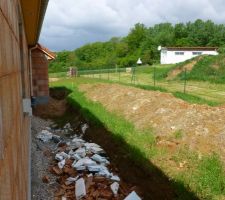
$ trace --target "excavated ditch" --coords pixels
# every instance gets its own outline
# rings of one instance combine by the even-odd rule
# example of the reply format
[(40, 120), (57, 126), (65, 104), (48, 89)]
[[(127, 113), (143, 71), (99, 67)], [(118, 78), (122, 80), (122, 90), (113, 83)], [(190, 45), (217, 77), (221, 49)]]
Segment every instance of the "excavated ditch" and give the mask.
[[(147, 200), (153, 200), (191, 199), (198, 199), (195, 195), (187, 190), (181, 183), (174, 182), (165, 176), (163, 172), (148, 160), (143, 157), (140, 152), (136, 152), (140, 159), (140, 163), (135, 161), (131, 156), (132, 147), (126, 144), (126, 142), (121, 138), (115, 138), (99, 121), (96, 125), (97, 118), (94, 123), (82, 115), (80, 105), (78, 105), (74, 108), (67, 103), (66, 98), (69, 93), (65, 88), (51, 89), (51, 97), (48, 105), (36, 106), (34, 110), (35, 120), (40, 119), (46, 126), (53, 123), (60, 128), (69, 123), (73, 126), (74, 130), (79, 130), (82, 124), (87, 123), (89, 126), (83, 138), (89, 142), (93, 142), (101, 146), (106, 152), (111, 163), (111, 168), (118, 174), (121, 179), (122, 187), (128, 188), (126, 192), (136, 191), (141, 198)], [(34, 125), (37, 127), (32, 127), (34, 130), (32, 142), (33, 149), (32, 156), (32, 200), (53, 199), (55, 192), (59, 186), (56, 179), (50, 172), (49, 168), (54, 162), (54, 157), (48, 152), (52, 148), (52, 144), (48, 147), (42, 145), (35, 137), (38, 131), (37, 124)], [(46, 182), (46, 175), (49, 180)], [(49, 194), (49, 198), (45, 197)]]

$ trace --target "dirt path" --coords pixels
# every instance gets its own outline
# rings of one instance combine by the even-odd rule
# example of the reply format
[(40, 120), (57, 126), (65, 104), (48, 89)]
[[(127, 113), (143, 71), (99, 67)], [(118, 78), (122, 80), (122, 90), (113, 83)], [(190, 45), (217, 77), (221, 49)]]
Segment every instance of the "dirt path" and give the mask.
[(200, 105), (190, 104), (174, 97), (171, 94), (152, 91), (147, 91), (131, 87), (123, 86), (116, 84), (102, 84), (92, 85), (86, 84), (80, 86), (80, 90), (83, 91), (88, 98), (94, 101), (100, 102), (107, 110), (121, 114), (128, 120), (132, 122), (137, 129), (143, 129), (152, 128), (159, 139), (162, 145), (164, 140), (169, 140), (179, 132), (182, 132), (179, 144), (183, 145), (188, 145), (190, 149), (195, 150), (202, 154), (203, 153), (218, 152), (225, 161), (225, 158), (225, 111), (225, 107), (211, 107), (204, 105)]
[[(95, 126), (83, 118), (78, 109), (72, 108), (65, 104), (64, 99), (58, 98), (61, 100), (51, 99), (50, 104), (46, 106), (42, 106), (37, 110), (36, 114), (40, 114), (46, 118), (53, 118), (58, 125), (60, 126), (66, 122), (70, 122), (76, 129), (79, 129), (81, 123), (89, 123), (89, 127), (84, 137), (85, 141), (94, 142), (102, 146), (108, 155), (112, 165), (112, 167), (118, 174), (122, 181), (130, 190), (134, 190), (145, 200), (170, 200), (175, 199), (178, 195), (174, 189), (174, 183), (165, 176), (162, 171), (152, 164), (149, 160), (145, 160), (148, 166), (148, 169), (135, 163), (129, 155), (128, 147), (124, 141), (116, 142), (110, 133), (102, 126)], [(44, 152), (48, 149), (54, 149), (56, 145), (51, 143), (43, 144), (34, 137), (43, 127), (48, 126), (50, 122), (39, 118), (34, 118), (32, 127), (33, 131), (32, 164), (32, 190), (33, 200), (47, 200), (53, 199), (54, 193), (59, 185), (54, 177), (49, 173), (48, 166), (52, 164), (52, 157), (45, 157)], [(54, 116), (54, 111), (59, 105), (63, 105), (66, 107), (62, 108), (65, 112), (61, 115), (60, 115)], [(186, 196), (190, 196), (190, 199), (197, 199), (194, 195), (190, 193), (184, 188), (182, 189)], [(42, 182), (42, 177), (48, 175), (51, 181), (47, 184)], [(179, 188), (183, 188), (180, 184)]]

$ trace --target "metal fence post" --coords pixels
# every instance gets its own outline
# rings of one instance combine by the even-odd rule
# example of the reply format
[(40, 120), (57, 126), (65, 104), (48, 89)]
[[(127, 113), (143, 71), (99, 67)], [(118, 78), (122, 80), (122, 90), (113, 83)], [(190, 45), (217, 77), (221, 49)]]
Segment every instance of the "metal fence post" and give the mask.
[(120, 81), (120, 68), (119, 70), (119, 83)]
[(187, 75), (187, 69), (185, 69), (184, 76), (184, 95), (186, 93), (186, 89)]
[(133, 83), (134, 81), (134, 85), (136, 80), (135, 67), (132, 68), (132, 72), (131, 83)]
[(154, 76), (153, 74), (154, 82), (154, 88), (156, 85), (156, 68), (154, 66)]

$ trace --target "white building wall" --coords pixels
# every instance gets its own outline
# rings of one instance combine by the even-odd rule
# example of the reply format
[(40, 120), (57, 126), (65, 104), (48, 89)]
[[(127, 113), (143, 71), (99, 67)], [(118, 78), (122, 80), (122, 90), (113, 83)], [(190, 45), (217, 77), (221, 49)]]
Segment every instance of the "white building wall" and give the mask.
[[(216, 51), (194, 51), (196, 50), (190, 51), (186, 51), (178, 50), (174, 51), (168, 50), (163, 50), (162, 48), (161, 52), (161, 56), (160, 63), (163, 64), (175, 64), (181, 62), (183, 62), (197, 56), (198, 55), (193, 55), (193, 52), (199, 52), (203, 53), (200, 55), (218, 55), (218, 52)], [(176, 52), (184, 52), (184, 55), (176, 55)]]

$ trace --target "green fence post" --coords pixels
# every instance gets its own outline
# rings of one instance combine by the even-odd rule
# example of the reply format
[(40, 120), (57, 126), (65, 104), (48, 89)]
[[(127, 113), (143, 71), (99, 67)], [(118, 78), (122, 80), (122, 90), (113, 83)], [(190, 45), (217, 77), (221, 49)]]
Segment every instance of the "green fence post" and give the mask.
[(153, 76), (154, 80), (154, 88), (156, 85), (156, 68), (154, 66), (154, 72)]
[(185, 69), (184, 76), (184, 95), (186, 93), (186, 89), (187, 75), (187, 69)]
[(119, 83), (120, 81), (120, 68), (119, 70)]
[(109, 68), (108, 70), (108, 81), (109, 79)]
[(135, 70), (135, 67), (132, 68), (132, 72), (131, 83), (135, 82), (133, 83), (135, 84), (136, 79), (135, 81), (136, 77)]

